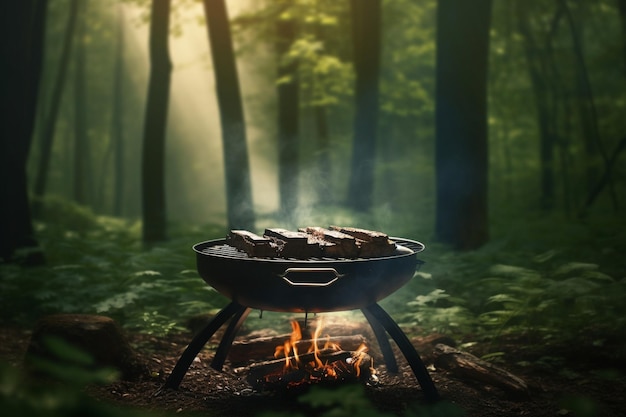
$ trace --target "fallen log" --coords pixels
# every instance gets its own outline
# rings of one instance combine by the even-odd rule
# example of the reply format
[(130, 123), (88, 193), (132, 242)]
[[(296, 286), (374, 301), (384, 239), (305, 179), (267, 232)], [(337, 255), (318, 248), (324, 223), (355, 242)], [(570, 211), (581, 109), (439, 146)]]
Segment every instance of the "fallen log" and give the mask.
[[(237, 341), (233, 343), (229, 352), (228, 358), (232, 364), (240, 364), (245, 363), (251, 360), (268, 359), (273, 357), (277, 347), (282, 346), (286, 341), (290, 340), (290, 334), (285, 334), (281, 335), (255, 338), (245, 341)], [(361, 335), (352, 335), (350, 336), (326, 337), (318, 339), (318, 348), (323, 349), (326, 343), (329, 343), (340, 346), (342, 350), (351, 351), (357, 350), (367, 340)], [(295, 343), (299, 351), (306, 351), (312, 344), (313, 340), (301, 340)]]
[(101, 368), (113, 368), (118, 370), (123, 380), (135, 380), (149, 373), (147, 366), (134, 351), (120, 326), (111, 318), (105, 316), (81, 314), (54, 314), (40, 318), (33, 331), (24, 360), (28, 369), (36, 373), (42, 371), (36, 366), (43, 361), (55, 363), (62, 367), (69, 367), (74, 366), (82, 361), (71, 362), (59, 352), (65, 351), (72, 355), (73, 350), (85, 355), (82, 365), (87, 369), (94, 370)]
[(483, 360), (469, 353), (461, 351), (441, 343), (435, 346), (434, 354), (435, 358), (434, 363), (437, 368), (445, 369), (449, 371), (460, 379), (468, 379), (484, 383), (489, 385), (498, 387), (518, 397), (528, 398), (529, 394), (528, 387), (525, 381), (509, 372), (489, 362)]

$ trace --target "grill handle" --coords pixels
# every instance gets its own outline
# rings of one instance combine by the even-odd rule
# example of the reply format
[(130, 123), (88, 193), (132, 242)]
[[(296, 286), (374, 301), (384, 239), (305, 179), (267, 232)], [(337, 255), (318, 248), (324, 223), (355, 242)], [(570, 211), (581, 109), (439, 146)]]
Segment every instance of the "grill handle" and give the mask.
[(278, 275), (291, 286), (312, 287), (325, 287), (331, 285), (344, 275), (338, 273), (336, 269), (332, 268), (288, 268), (281, 274)]

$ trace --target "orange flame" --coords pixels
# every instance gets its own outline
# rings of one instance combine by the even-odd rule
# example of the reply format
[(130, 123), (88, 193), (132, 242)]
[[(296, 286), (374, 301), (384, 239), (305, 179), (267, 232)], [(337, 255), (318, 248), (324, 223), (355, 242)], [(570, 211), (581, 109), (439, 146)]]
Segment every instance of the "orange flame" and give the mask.
[[(309, 373), (309, 379), (321, 379), (321, 377), (312, 375), (322, 375), (326, 379), (338, 379), (338, 366), (344, 363), (343, 372), (346, 370), (345, 365), (352, 366), (357, 378), (361, 373), (360, 367), (365, 357), (365, 353), (368, 349), (364, 343), (344, 362), (339, 361), (330, 363), (324, 363), (320, 357), (322, 351), (341, 351), (341, 346), (331, 341), (329, 335), (325, 335), (325, 342), (322, 336), (323, 320), (319, 319), (311, 341), (304, 341), (300, 324), (295, 320), (291, 322), (292, 330), (289, 339), (275, 348), (274, 358), (284, 357), (284, 366), (283, 371), (285, 374), (290, 371), (300, 369), (298, 370), (306, 369)], [(306, 363), (301, 363), (301, 355), (305, 353), (313, 354), (313, 358)], [(303, 346), (304, 342), (309, 342), (309, 346)], [(373, 362), (371, 366), (373, 372)]]
[[(290, 339), (285, 341), (283, 345), (276, 348), (274, 355), (275, 359), (283, 355), (285, 359), (285, 369), (290, 369), (297, 366), (300, 360), (298, 353), (298, 343), (302, 338), (302, 332), (299, 323), (296, 321), (291, 321), (292, 331), (290, 335)], [(291, 365), (291, 358), (295, 359), (295, 364)]]

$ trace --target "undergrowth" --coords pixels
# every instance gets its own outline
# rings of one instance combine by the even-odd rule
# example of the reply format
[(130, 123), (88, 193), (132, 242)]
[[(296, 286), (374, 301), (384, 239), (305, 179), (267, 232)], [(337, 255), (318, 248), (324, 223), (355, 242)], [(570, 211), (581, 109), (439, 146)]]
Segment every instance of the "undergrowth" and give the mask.
[[(418, 257), (426, 262), (408, 284), (381, 303), (407, 331), (445, 333), (465, 342), (473, 340), (490, 341), (496, 355), (498, 342), (503, 336), (533, 334), (541, 340), (571, 340), (586, 332), (596, 338), (594, 345), (601, 346), (606, 335), (621, 335), (626, 325), (626, 270), (621, 256), (626, 250), (626, 237), (618, 219), (607, 217), (594, 222), (538, 217), (533, 220), (511, 222), (496, 230), (490, 243), (476, 251), (460, 253), (420, 236), (415, 225), (408, 225), (404, 235), (400, 224), (393, 233), (426, 242), (428, 248)], [(31, 328), (41, 315), (56, 313), (89, 313), (111, 316), (129, 330), (162, 335), (183, 329), (183, 324), (190, 316), (218, 311), (228, 301), (205, 284), (196, 271), (192, 245), (200, 241), (223, 237), (227, 231), (220, 225), (188, 226), (170, 224), (170, 239), (160, 245), (145, 249), (140, 243), (140, 223), (101, 216), (63, 201), (51, 201), (49, 213), (36, 222), (37, 235), (48, 260), (44, 267), (23, 267), (13, 264), (0, 264), (0, 317), (5, 324)], [(0, 370), (0, 397), (4, 409), (22, 415), (65, 415), (76, 410), (96, 411), (101, 415), (118, 415), (119, 410), (105, 409), (88, 401), (78, 390), (61, 393), (38, 389), (23, 381), (15, 368), (2, 366)], [(344, 387), (336, 391), (313, 390), (300, 399), (304, 406), (323, 416), (362, 415), (387, 416), (373, 408), (360, 388)], [(444, 402), (437, 407), (407, 410), (405, 415), (462, 415)], [(282, 413), (284, 417), (301, 415)], [(141, 415), (128, 411), (125, 415)]]
[(481, 340), (491, 340), (496, 345), (504, 335), (531, 335), (537, 340), (572, 341), (584, 333), (597, 335), (599, 344), (604, 336), (618, 337), (626, 327), (626, 269), (621, 254), (626, 252), (626, 234), (622, 228), (620, 219), (608, 217), (597, 221), (576, 221), (543, 216), (530, 221), (510, 222), (486, 245), (479, 250), (461, 253), (436, 244), (430, 245), (422, 256), (427, 261), (410, 284), (393, 296), (385, 303), (397, 312), (397, 318), (406, 326), (416, 326), (424, 332), (440, 332), (455, 335), (461, 340), (469, 335)]
[[(615, 332), (626, 327), (626, 272), (620, 254), (626, 252), (626, 237), (618, 219), (606, 217), (596, 221), (574, 221), (538, 215), (535, 219), (514, 221), (495, 227), (493, 239), (478, 251), (457, 252), (413, 234), (414, 225), (407, 226), (407, 237), (425, 241), (428, 248), (418, 256), (426, 262), (408, 284), (381, 303), (406, 328), (416, 327), (422, 332), (442, 332), (461, 338), (469, 333), (483, 339), (496, 339), (506, 333), (532, 333), (551, 338), (572, 338), (583, 328), (607, 328)], [(222, 237), (227, 233), (223, 226), (210, 224), (201, 226), (170, 225), (170, 239), (160, 245), (145, 249), (140, 242), (140, 223), (98, 215), (65, 201), (52, 199), (46, 206), (49, 211), (36, 223), (37, 234), (48, 261), (46, 266), (25, 268), (11, 264), (0, 264), (0, 310), (3, 321), (30, 327), (39, 316), (54, 313), (87, 313), (111, 316), (128, 329), (156, 334), (182, 330), (184, 322), (193, 315), (215, 312), (226, 304), (227, 300), (207, 285), (198, 275), (191, 246), (200, 241)]]

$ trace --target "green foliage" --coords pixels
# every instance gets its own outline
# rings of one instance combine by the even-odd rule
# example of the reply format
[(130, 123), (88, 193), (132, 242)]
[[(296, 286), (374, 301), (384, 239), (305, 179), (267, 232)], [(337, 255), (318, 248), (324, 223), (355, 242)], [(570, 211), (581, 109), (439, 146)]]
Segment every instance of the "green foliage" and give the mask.
[(139, 224), (117, 219), (89, 214), (76, 225), (74, 214), (83, 211), (66, 202), (68, 209), (55, 211), (56, 221), (36, 223), (38, 236), (49, 263), (42, 267), (24, 268), (10, 264), (0, 264), (0, 312), (3, 320), (29, 325), (41, 315), (53, 313), (80, 313), (101, 314), (113, 317), (127, 327), (152, 333), (163, 334), (173, 329), (180, 329), (183, 321), (194, 314), (205, 313), (224, 305), (225, 301), (199, 277), (195, 268), (195, 258), (190, 246), (199, 241), (224, 236), (220, 227), (208, 226), (202, 229), (179, 231), (173, 230), (174, 238), (162, 246), (146, 249), (140, 245)]
[(27, 370), (16, 368), (0, 362), (0, 406), (5, 416), (50, 416), (91, 415), (104, 417), (123, 416), (140, 416), (146, 414), (129, 409), (123, 410), (90, 398), (84, 392), (85, 386), (110, 383), (118, 378), (117, 371), (107, 368), (93, 368), (93, 357), (62, 339), (51, 337), (43, 341), (47, 346), (47, 352), (51, 353), (52, 357), (44, 358), (29, 356)]
[[(331, 389), (314, 386), (305, 394), (299, 397), (298, 401), (314, 411), (310, 414), (320, 417), (351, 417), (355, 416), (366, 417), (390, 417), (396, 415), (385, 412), (376, 409), (366, 395), (364, 387), (360, 385), (344, 385)], [(404, 417), (460, 417), (464, 415), (461, 409), (450, 403), (443, 401), (432, 405), (412, 405), (400, 415)], [(306, 415), (299, 412), (275, 412), (269, 411), (258, 414), (258, 417), (302, 417)]]
[[(329, 53), (325, 48), (324, 43), (309, 35), (295, 41), (282, 59), (281, 65), (285, 65), (292, 61), (297, 61), (299, 65), (299, 80), (301, 88), (309, 93), (309, 99), (302, 105), (309, 106), (325, 106), (336, 105), (343, 99), (352, 95), (354, 76), (351, 64), (342, 61), (341, 58)], [(278, 83), (286, 81), (278, 79)]]
[[(575, 340), (585, 333), (613, 335), (621, 334), (626, 327), (626, 284), (621, 257), (616, 254), (625, 251), (624, 233), (618, 230), (621, 219), (608, 217), (594, 222), (587, 221), (575, 223), (554, 217), (546, 217), (532, 221), (506, 223), (509, 229), (480, 250), (466, 253), (455, 253), (437, 245), (430, 245), (422, 256), (427, 262), (407, 286), (385, 302), (406, 326), (418, 326), (427, 331), (439, 331), (463, 337), (471, 333), (481, 340), (487, 338), (496, 342), (504, 334), (531, 334), (546, 340)], [(581, 246), (572, 242), (585, 242)]]
[(89, 354), (62, 339), (57, 337), (50, 336), (43, 341), (47, 348), (45, 350), (53, 355), (53, 359), (37, 357), (33, 355), (28, 357), (28, 363), (30, 368), (39, 374), (56, 381), (60, 381), (67, 386), (78, 389), (89, 384), (105, 384), (110, 383), (118, 379), (119, 374), (115, 369), (109, 368), (93, 369), (94, 360)]
[(565, 397), (561, 399), (560, 404), (562, 408), (559, 410), (558, 415), (568, 415), (572, 414), (581, 417), (594, 417), (600, 415), (600, 405), (593, 399), (586, 397), (565, 396)]
[[(425, 229), (399, 217), (387, 219), (378, 211), (374, 217), (356, 216), (346, 210), (317, 210), (316, 224), (357, 222), (364, 226), (426, 241), (427, 249), (419, 257), (427, 262), (406, 286), (383, 301), (383, 305), (404, 325), (456, 335), (475, 334), (495, 339), (506, 333), (532, 333), (549, 338), (572, 338), (584, 328), (611, 328), (616, 330), (626, 328), (626, 291), (622, 264), (618, 255), (626, 250), (626, 240), (618, 227), (619, 219), (604, 218), (594, 222), (587, 220), (575, 223), (553, 217), (509, 223), (501, 230), (496, 222), (492, 243), (474, 252), (459, 253), (429, 241), (420, 231)], [(37, 232), (49, 262), (44, 267), (24, 268), (9, 264), (0, 264), (0, 310), (4, 321), (29, 324), (45, 313), (91, 313), (111, 316), (128, 328), (156, 334), (179, 330), (188, 317), (222, 308), (227, 301), (207, 285), (197, 274), (194, 255), (190, 248), (196, 242), (226, 235), (221, 226), (174, 229), (172, 240), (158, 247), (144, 248), (139, 243), (139, 224), (118, 219), (99, 216), (60, 199), (49, 204), (57, 220), (37, 223)], [(260, 222), (259, 227), (274, 225), (277, 219), (267, 218)], [(267, 319), (256, 322), (251, 319), (249, 326), (268, 326)], [(586, 242), (582, 246), (571, 242)]]

